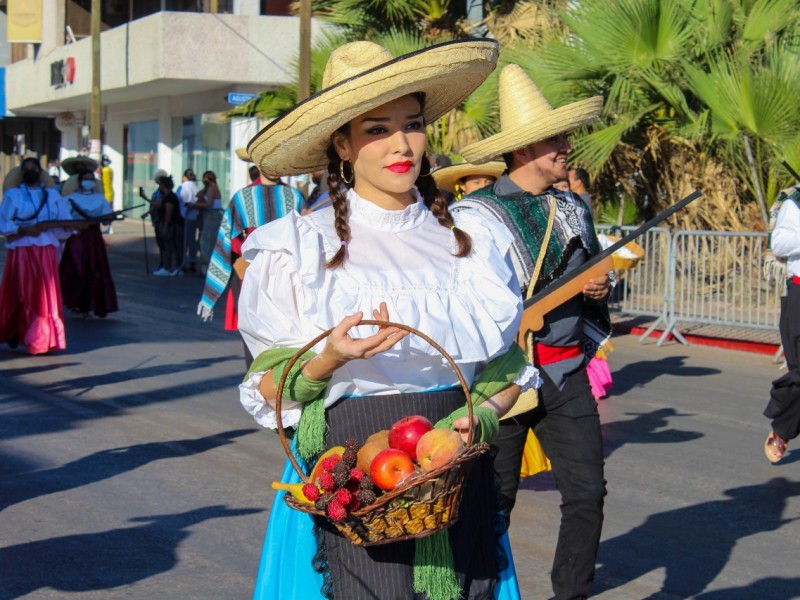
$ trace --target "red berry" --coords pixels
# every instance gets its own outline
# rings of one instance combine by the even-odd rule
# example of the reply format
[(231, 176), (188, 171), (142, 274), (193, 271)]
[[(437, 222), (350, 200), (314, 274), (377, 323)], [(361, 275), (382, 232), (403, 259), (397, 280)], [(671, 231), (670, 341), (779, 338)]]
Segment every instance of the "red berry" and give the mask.
[(361, 503), (359, 499), (356, 494), (353, 494), (350, 502), (346, 505), (347, 510), (351, 512), (357, 510), (361, 507)]
[(320, 492), (316, 485), (312, 483), (306, 483), (302, 488), (303, 495), (310, 501), (317, 501), (320, 497)]
[(334, 467), (342, 460), (339, 456), (334, 455), (330, 456), (323, 460), (322, 466), (325, 471), (333, 471)]
[(332, 500), (328, 505), (327, 509), (327, 513), (330, 519), (336, 522), (341, 521), (345, 519), (347, 515), (347, 511), (343, 505), (336, 500)]
[(365, 474), (361, 469), (357, 468), (354, 468), (350, 470), (350, 479), (359, 482), (362, 480)]
[(324, 471), (319, 478), (319, 483), (323, 490), (330, 492), (336, 487), (335, 481), (333, 476), (330, 472)]
[(336, 492), (333, 498), (343, 506), (347, 506), (351, 501), (353, 496), (351, 492), (345, 488), (339, 488)]

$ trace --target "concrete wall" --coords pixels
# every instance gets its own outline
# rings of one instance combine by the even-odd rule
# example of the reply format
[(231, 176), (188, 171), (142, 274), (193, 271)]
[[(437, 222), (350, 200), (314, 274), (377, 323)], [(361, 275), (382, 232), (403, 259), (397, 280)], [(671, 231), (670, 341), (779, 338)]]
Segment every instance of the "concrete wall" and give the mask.
[[(161, 12), (105, 32), (101, 36), (101, 84), (104, 105), (162, 95), (177, 95), (193, 90), (200, 91), (222, 86), (230, 87), (229, 91), (264, 90), (293, 80), (292, 59), (296, 56), (299, 42), (299, 19), (292, 17), (279, 17), (193, 13)], [(86, 108), (91, 88), (91, 39), (85, 39), (73, 44), (53, 47), (49, 53), (39, 52), (37, 57), (9, 65), (7, 91), (9, 110), (22, 114), (54, 115), (59, 112)], [(60, 89), (53, 88), (50, 80), (51, 62), (75, 57), (76, 70), (74, 83)], [(316, 22), (312, 27), (312, 35), (318, 34), (322, 27)]]

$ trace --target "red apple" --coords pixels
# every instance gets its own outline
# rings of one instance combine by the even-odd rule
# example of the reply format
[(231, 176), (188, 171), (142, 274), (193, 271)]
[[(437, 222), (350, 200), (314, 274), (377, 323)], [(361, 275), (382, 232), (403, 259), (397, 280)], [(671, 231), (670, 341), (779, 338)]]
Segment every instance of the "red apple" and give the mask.
[(389, 431), (389, 447), (401, 450), (410, 456), (412, 460), (417, 461), (416, 448), (419, 440), (424, 434), (433, 429), (433, 425), (429, 420), (422, 416), (415, 415), (404, 418), (392, 425)]
[(414, 473), (415, 469), (415, 465), (409, 456), (401, 450), (389, 448), (378, 453), (372, 461), (370, 468), (370, 475), (375, 485), (385, 491), (393, 490), (402, 480)]

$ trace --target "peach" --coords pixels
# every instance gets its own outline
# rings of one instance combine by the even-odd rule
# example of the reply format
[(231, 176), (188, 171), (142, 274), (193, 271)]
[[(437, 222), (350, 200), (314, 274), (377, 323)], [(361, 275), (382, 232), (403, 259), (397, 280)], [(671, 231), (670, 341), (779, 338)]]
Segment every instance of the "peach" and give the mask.
[(448, 429), (434, 429), (424, 434), (420, 439), (416, 449), (417, 461), (420, 467), (426, 471), (431, 471), (443, 465), (453, 459), (463, 448), (464, 444), (460, 434), (454, 430)]

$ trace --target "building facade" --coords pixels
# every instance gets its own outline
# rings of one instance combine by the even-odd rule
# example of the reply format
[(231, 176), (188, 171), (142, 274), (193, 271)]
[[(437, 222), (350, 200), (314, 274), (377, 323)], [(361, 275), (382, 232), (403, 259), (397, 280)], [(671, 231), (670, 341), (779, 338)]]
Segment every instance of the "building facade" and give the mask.
[[(137, 205), (140, 185), (149, 193), (154, 189), (153, 175), (160, 167), (173, 175), (177, 185), (184, 170), (191, 167), (200, 177), (205, 170), (215, 171), (224, 198), (247, 183), (247, 166), (235, 157), (235, 149), (246, 144), (261, 124), (255, 119), (227, 119), (225, 114), (237, 101), (295, 80), (293, 63), (299, 49), (299, 20), (287, 14), (289, 2), (263, 0), (171, 1), (125, 2), (103, 1), (104, 26), (101, 38), (102, 153), (109, 157), (114, 174), (115, 209)], [(60, 133), (60, 160), (85, 152), (89, 144), (89, 112), (92, 82), (92, 48), (86, 24), (88, 1), (56, 0), (45, 2), (42, 44), (29, 44), (25, 55), (6, 66), (6, 102), (8, 114), (28, 118), (51, 118)], [(27, 149), (42, 155), (48, 152), (32, 139)], [(319, 34), (321, 26), (312, 22), (312, 37)]]

